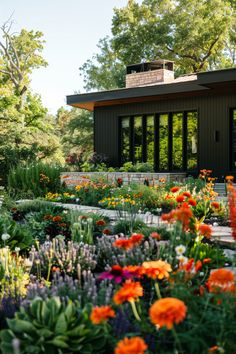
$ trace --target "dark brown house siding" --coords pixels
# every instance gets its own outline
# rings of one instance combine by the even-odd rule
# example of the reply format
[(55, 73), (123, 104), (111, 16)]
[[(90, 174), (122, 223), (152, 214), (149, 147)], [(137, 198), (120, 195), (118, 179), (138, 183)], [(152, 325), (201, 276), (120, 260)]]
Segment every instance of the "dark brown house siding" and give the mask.
[(94, 108), (94, 121), (95, 135), (94, 140), (95, 144), (94, 148), (97, 153), (105, 153), (109, 158), (112, 165), (117, 166), (119, 162), (119, 117), (133, 115), (144, 114), (161, 113), (196, 110), (198, 112), (199, 126), (199, 134), (198, 138), (199, 146), (198, 151), (199, 169), (205, 168), (213, 170), (213, 174), (220, 177), (230, 172), (230, 153), (229, 149), (230, 143), (230, 108), (236, 108), (236, 92), (232, 94), (225, 94), (222, 92), (216, 95), (211, 95), (181, 98), (153, 101), (142, 103), (128, 103), (121, 105), (117, 105)]

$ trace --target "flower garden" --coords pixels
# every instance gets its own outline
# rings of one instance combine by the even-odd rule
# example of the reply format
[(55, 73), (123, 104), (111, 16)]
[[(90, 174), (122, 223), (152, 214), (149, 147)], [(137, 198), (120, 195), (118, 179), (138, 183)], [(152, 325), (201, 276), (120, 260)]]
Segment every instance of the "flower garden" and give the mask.
[(1, 231), (0, 266), (0, 347), (3, 354), (36, 353), (59, 354), (79, 353), (83, 354), (100, 353), (130, 354), (155, 353), (167, 354), (178, 353), (236, 353), (236, 329), (235, 244), (231, 243), (231, 257), (225, 251), (225, 247), (212, 236), (212, 226), (225, 225), (232, 227), (232, 239), (236, 240), (236, 192), (231, 175), (226, 178), (227, 201), (221, 198), (214, 192), (214, 181), (209, 170), (202, 170), (198, 179), (187, 179), (184, 183), (169, 182), (163, 179), (153, 186), (138, 184), (124, 185), (121, 179), (111, 183), (102, 178), (95, 180), (86, 178), (72, 190), (60, 182), (60, 170), (52, 166), (34, 166), (25, 170), (13, 170), (9, 175), (7, 188), (1, 191), (1, 202), (0, 227)]

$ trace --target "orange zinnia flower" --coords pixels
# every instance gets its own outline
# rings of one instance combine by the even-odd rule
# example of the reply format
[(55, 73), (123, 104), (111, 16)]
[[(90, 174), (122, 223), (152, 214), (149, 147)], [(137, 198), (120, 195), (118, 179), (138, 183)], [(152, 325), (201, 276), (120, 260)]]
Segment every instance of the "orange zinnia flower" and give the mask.
[(93, 308), (90, 316), (90, 320), (91, 320), (93, 324), (99, 324), (108, 320), (109, 318), (114, 317), (115, 317), (115, 313), (111, 306), (103, 306), (99, 307), (95, 307)]
[(195, 199), (191, 198), (188, 200), (188, 204), (194, 207), (195, 205), (196, 207), (197, 203)]
[(184, 200), (184, 195), (182, 194), (176, 197), (176, 201), (179, 203), (182, 203)]
[(160, 234), (156, 232), (153, 232), (149, 235), (154, 239), (155, 239), (159, 241), (161, 240), (161, 235)]
[(188, 198), (192, 197), (191, 196), (191, 193), (187, 191), (185, 191), (184, 193), (183, 191), (183, 196), (184, 196)]
[(210, 226), (205, 224), (201, 224), (198, 228), (199, 231), (201, 235), (207, 238), (210, 238), (212, 233), (212, 230)]
[(230, 182), (234, 180), (234, 176), (230, 175), (228, 176), (226, 176), (225, 179), (226, 181)]
[(147, 348), (148, 348), (146, 344), (142, 338), (138, 337), (135, 337), (131, 338), (124, 338), (123, 340), (119, 341), (115, 350), (114, 354), (144, 354)]
[(209, 291), (210, 292), (214, 293), (223, 292), (233, 292), (235, 289), (235, 280), (234, 273), (231, 271), (227, 269), (221, 268), (223, 269), (219, 269), (212, 271), (208, 279), (207, 284)]
[(142, 234), (135, 234), (137, 233), (133, 234), (132, 235), (129, 240), (130, 240), (130, 241), (133, 247), (134, 246), (135, 246), (141, 243), (144, 237), (144, 235)]
[(133, 246), (132, 242), (130, 242), (130, 239), (120, 239), (116, 240), (114, 243), (113, 241), (113, 246), (116, 247), (121, 248), (127, 250), (131, 249)]
[(180, 189), (180, 187), (176, 186), (173, 187), (169, 190), (173, 193), (175, 193), (179, 191)]
[(96, 225), (101, 226), (103, 226), (107, 223), (102, 219), (96, 221)]
[(154, 261), (144, 262), (142, 265), (142, 272), (147, 276), (153, 279), (159, 279), (168, 278), (169, 276), (169, 272), (173, 271), (169, 263), (166, 262), (161, 260), (157, 260), (159, 261)]
[(175, 323), (177, 324), (184, 320), (186, 316), (187, 308), (184, 302), (178, 299), (174, 298), (162, 298), (164, 299), (157, 300), (150, 308), (149, 312), (150, 318), (152, 323), (161, 327), (165, 326), (169, 329), (171, 329)]
[(220, 207), (220, 203), (216, 202), (212, 202), (211, 205), (214, 209), (219, 209)]
[(127, 282), (123, 284), (123, 285), (115, 294), (113, 298), (113, 301), (118, 305), (123, 303), (127, 301), (131, 302), (136, 300), (140, 297), (143, 296), (143, 289), (140, 283), (141, 282)]
[(58, 216), (53, 217), (52, 221), (53, 219), (53, 222), (58, 222), (62, 221), (62, 217), (58, 215)]
[(187, 203), (183, 203), (181, 207), (181, 208), (175, 210), (175, 218), (181, 222), (184, 230), (188, 229), (189, 224), (190, 220), (190, 219), (193, 215), (193, 213), (191, 209)]

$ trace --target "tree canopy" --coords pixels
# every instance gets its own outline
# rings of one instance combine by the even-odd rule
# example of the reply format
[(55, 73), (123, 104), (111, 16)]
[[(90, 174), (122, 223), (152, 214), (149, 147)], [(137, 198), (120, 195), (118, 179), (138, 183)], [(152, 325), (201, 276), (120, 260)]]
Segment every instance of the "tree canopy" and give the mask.
[(133, 0), (129, 0), (127, 6), (120, 9), (115, 8), (112, 23), (112, 37), (101, 40), (98, 47), (99, 51), (92, 59), (87, 61), (81, 68), (85, 76), (85, 88), (107, 89), (123, 86), (125, 65), (141, 62), (143, 59), (147, 61), (161, 58), (175, 61), (177, 74), (194, 72), (234, 66), (236, 62), (236, 29), (235, 18), (236, 14), (235, 1), (229, 0), (144, 0), (140, 5)]

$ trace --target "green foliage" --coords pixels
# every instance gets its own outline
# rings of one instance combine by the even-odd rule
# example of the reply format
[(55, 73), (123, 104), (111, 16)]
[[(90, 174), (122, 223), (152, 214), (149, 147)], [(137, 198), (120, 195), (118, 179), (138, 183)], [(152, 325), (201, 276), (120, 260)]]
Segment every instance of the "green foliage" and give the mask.
[(235, 8), (234, 1), (222, 0), (212, 0), (206, 1), (200, 0), (144, 0), (139, 4), (134, 0), (130, 0), (124, 8), (115, 8), (112, 23), (112, 36), (100, 40), (98, 53), (91, 60), (87, 60), (81, 68), (87, 89), (108, 89), (125, 86), (120, 78), (126, 65), (141, 62), (143, 58), (147, 61), (162, 58), (176, 61), (176, 75), (204, 70), (234, 66), (236, 42), (235, 37)]
[(9, 246), (10, 249), (14, 251), (16, 247), (21, 249), (19, 250), (26, 250), (32, 245), (33, 241), (33, 239), (31, 231), (25, 225), (21, 225), (12, 220), (9, 215), (5, 214), (0, 214), (0, 235), (7, 234), (8, 238), (4, 241), (2, 236), (0, 239), (0, 243), (1, 247), (6, 246), (4, 245)]
[(95, 351), (101, 353), (105, 345), (106, 340), (104, 335), (103, 330), (100, 326), (93, 326), (89, 319), (89, 306), (81, 310), (78, 305), (71, 302), (65, 305), (61, 302), (59, 298), (55, 297), (44, 301), (39, 298), (34, 299), (28, 308), (21, 307), (19, 312), (15, 314), (15, 318), (7, 320), (9, 329), (1, 331), (1, 349), (6, 354), (14, 354), (12, 342), (14, 339), (19, 341), (20, 353), (25, 354), (35, 353), (69, 354), (74, 353), (89, 354)]
[(35, 197), (44, 196), (48, 191), (52, 192), (59, 191), (61, 188), (60, 177), (61, 167), (59, 166), (42, 163), (35, 164), (30, 164), (26, 167), (19, 165), (15, 168), (11, 169), (8, 176), (8, 183), (7, 188), (10, 194), (16, 196), (21, 196), (22, 194), (25, 196)]

